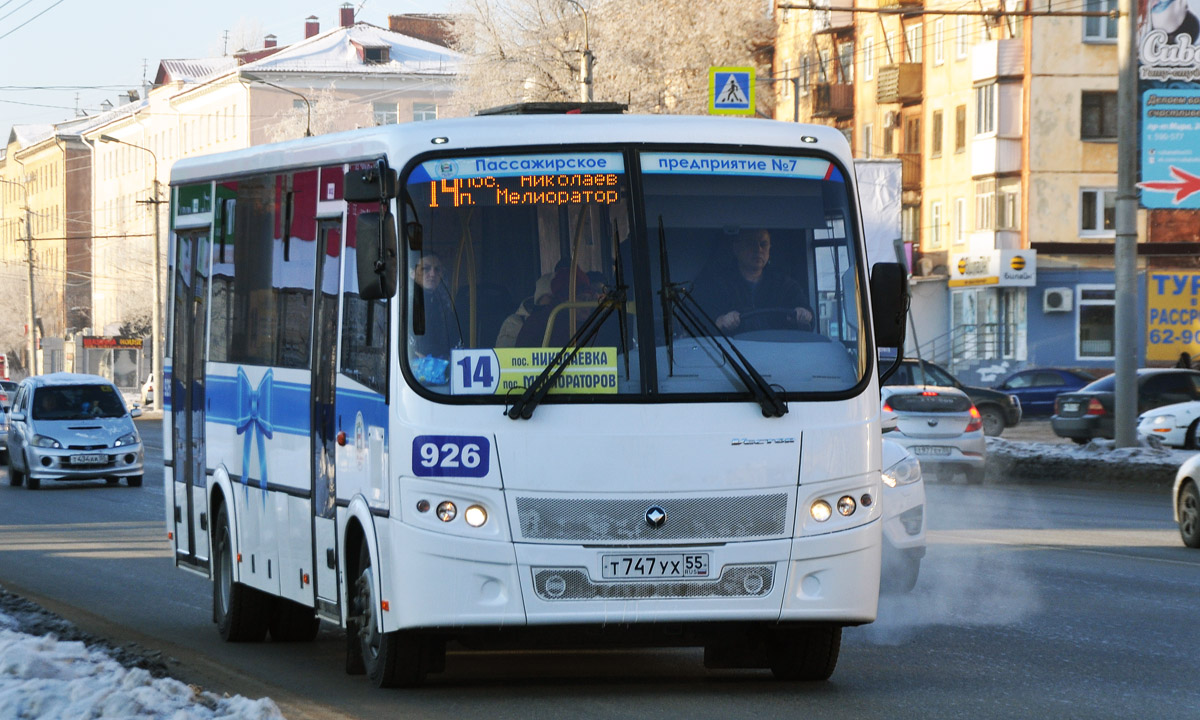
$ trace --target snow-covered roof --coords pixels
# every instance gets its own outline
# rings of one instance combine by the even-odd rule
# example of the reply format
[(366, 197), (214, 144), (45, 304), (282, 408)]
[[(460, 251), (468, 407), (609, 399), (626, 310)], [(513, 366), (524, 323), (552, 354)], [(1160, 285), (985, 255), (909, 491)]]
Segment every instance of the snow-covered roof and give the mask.
[(186, 83), (197, 83), (216, 75), (227, 73), (237, 68), (238, 60), (234, 57), (215, 57), (211, 58), (187, 59), (165, 59), (160, 61), (158, 72), (155, 79), (155, 86), (177, 82)]
[(37, 144), (53, 136), (55, 132), (55, 124), (23, 124), (21, 125), (13, 125), (10, 132), (9, 143), (16, 142), (20, 150)]
[[(293, 44), (272, 55), (242, 66), (242, 72), (348, 73), (361, 74), (395, 74), (400, 73), (453, 75), (462, 59), (460, 54), (448, 48), (365, 23), (358, 23), (348, 27), (339, 27)], [(365, 63), (362, 55), (362, 48), (387, 48), (388, 61), (380, 63)]]

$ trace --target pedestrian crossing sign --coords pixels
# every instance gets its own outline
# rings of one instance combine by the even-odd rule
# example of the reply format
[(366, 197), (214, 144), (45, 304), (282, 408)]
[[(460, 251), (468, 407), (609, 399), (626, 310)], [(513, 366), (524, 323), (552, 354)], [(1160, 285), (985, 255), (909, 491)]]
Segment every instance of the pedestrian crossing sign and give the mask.
[(709, 110), (711, 114), (736, 115), (752, 115), (755, 111), (754, 68), (746, 67), (709, 67), (709, 89), (710, 99)]

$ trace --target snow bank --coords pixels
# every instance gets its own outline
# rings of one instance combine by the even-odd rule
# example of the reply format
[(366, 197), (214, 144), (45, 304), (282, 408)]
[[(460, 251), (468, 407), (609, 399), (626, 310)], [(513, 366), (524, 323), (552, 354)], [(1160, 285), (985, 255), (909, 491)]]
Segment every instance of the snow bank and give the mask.
[(283, 716), (274, 702), (267, 698), (252, 700), (239, 696), (220, 697), (166, 677), (156, 678), (143, 668), (126, 668), (102, 650), (89, 647), (80, 641), (63, 641), (53, 634), (34, 636), (19, 632), (17, 620), (0, 613), (0, 718), (15, 720), (49, 718), (68, 720), (99, 718), (182, 720), (282, 720)]
[(1062, 444), (1008, 441), (1001, 438), (989, 437), (987, 441), (988, 455), (986, 473), (988, 482), (1011, 482), (1052, 480), (1123, 484), (1171, 485), (1179, 467), (1194, 451), (1171, 450), (1142, 440), (1141, 446), (1130, 448), (1116, 448), (1113, 440), (1095, 439), (1082, 446)]

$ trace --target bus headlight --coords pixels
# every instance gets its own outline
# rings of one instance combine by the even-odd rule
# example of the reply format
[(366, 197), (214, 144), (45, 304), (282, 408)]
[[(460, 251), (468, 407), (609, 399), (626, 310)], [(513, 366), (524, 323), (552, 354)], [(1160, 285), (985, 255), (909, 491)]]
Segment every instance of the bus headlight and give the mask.
[(847, 495), (841, 497), (837, 502), (837, 511), (843, 516), (847, 517), (854, 513), (857, 508), (857, 504), (853, 497)]
[(451, 522), (457, 515), (457, 509), (454, 503), (450, 501), (443, 501), (438, 505), (436, 510), (437, 516), (442, 522)]
[(833, 510), (827, 501), (819, 499), (810, 506), (810, 513), (814, 520), (820, 522), (824, 522), (830, 518)]
[(480, 505), (471, 505), (464, 511), (464, 518), (467, 524), (472, 527), (481, 527), (487, 520), (487, 511)]

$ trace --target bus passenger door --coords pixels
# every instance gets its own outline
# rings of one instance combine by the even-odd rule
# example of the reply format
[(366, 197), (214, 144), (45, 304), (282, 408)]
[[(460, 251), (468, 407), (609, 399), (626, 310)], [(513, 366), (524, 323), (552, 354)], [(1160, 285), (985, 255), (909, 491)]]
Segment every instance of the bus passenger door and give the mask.
[(341, 271), (341, 218), (334, 220), (321, 220), (318, 224), (317, 278), (314, 305), (311, 398), (312, 458), (311, 463), (315, 583), (316, 607), (319, 614), (340, 623), (337, 558), (338, 554), (336, 524), (336, 451), (335, 391), (338, 351), (338, 296)]
[(178, 233), (174, 266), (173, 321), (171, 390), (171, 440), (173, 452), (174, 528), (175, 556), (177, 565), (208, 573), (208, 546), (203, 533), (206, 529), (206, 493), (204, 356), (208, 290), (208, 230), (196, 231), (189, 230)]

